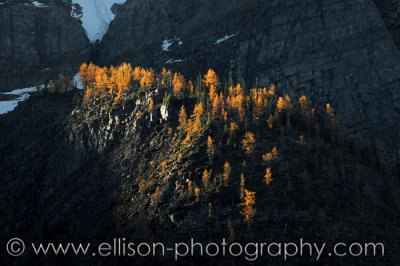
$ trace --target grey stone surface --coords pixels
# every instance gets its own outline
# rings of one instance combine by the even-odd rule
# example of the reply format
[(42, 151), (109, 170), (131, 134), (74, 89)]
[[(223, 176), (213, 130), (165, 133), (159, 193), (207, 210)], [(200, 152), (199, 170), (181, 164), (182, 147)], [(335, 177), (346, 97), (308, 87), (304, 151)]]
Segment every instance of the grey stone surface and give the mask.
[(59, 0), (46, 1), (46, 7), (37, 8), (29, 1), (17, 0), (15, 1), (5, 1), (0, 7), (0, 91), (14, 89), (18, 87), (29, 86), (45, 82), (56, 77), (61, 73), (67, 75), (71, 75), (78, 70), (79, 65), (87, 56), (90, 51), (88, 46), (89, 42), (83, 29), (79, 21), (70, 16), (70, 9), (68, 5)]
[[(297, 1), (257, 0), (209, 1), (204, 0), (182, 1), (129, 0), (125, 5), (116, 9), (117, 16), (100, 46), (100, 63), (107, 64), (129, 61), (140, 65), (161, 67), (166, 66), (195, 77), (199, 71), (205, 72), (207, 68), (212, 67), (225, 79), (231, 78), (244, 82), (249, 86), (256, 84), (277, 83), (279, 89), (299, 95), (304, 93), (322, 104), (330, 101), (351, 132), (361, 134), (370, 139), (378, 138), (387, 144), (393, 154), (398, 154), (400, 129), (400, 88), (400, 54), (395, 42), (399, 1), (383, 1), (377, 6), (373, 0), (335, 0), (321, 1), (311, 0)], [(173, 41), (169, 51), (163, 51), (161, 47), (163, 40), (177, 38), (183, 42)], [(227, 40), (216, 44), (217, 39), (236, 34)]]

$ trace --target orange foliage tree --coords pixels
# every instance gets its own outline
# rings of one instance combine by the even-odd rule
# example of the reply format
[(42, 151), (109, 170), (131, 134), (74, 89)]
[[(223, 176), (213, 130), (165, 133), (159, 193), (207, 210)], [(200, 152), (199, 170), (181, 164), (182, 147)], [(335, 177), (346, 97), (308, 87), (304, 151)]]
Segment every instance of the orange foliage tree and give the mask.
[(205, 189), (208, 190), (209, 186), (210, 178), (210, 172), (206, 169), (205, 169), (202, 176), (202, 182)]
[(177, 130), (186, 130), (187, 124), (187, 115), (185, 109), (186, 108), (182, 105), (180, 110), (178, 119), (179, 123), (178, 128), (177, 126)]
[(82, 64), (81, 64), (79, 73), (78, 74), (85, 88), (88, 84), (88, 64), (84, 63)]
[(231, 173), (231, 167), (229, 162), (225, 162), (224, 167), (223, 166), (224, 170), (223, 174), (224, 184), (227, 186), (228, 185)]
[(171, 82), (172, 73), (171, 70), (167, 70), (166, 68), (163, 68), (161, 73), (161, 77), (162, 81), (161, 80), (161, 85), (165, 86), (169, 86)]
[(240, 177), (240, 199), (243, 200), (244, 200), (245, 196), (245, 177), (243, 173), (242, 173)]
[(261, 119), (264, 110), (264, 106), (265, 106), (267, 102), (267, 98), (268, 92), (266, 88), (262, 89), (261, 89), (254, 88), (250, 90), (250, 94), (252, 102), (253, 108), (253, 119), (256, 121), (260, 119)]
[(255, 148), (255, 141), (256, 143), (255, 135), (251, 132), (247, 132), (244, 137), (242, 141), (243, 149), (246, 154), (250, 154), (254, 152)]
[(202, 103), (201, 102), (197, 104), (196, 105), (190, 119), (188, 120), (187, 125), (187, 134), (185, 139), (182, 144), (186, 144), (189, 143), (190, 139), (191, 139), (192, 135), (198, 132), (202, 129), (202, 118), (205, 112), (204, 108)]
[(308, 112), (308, 110), (307, 97), (303, 95), (299, 98), (299, 100), (301, 112), (304, 115), (302, 116), (306, 116)]
[(327, 103), (325, 109), (326, 113), (329, 118), (333, 118), (335, 115), (334, 109), (332, 107), (330, 103)]
[(245, 221), (247, 222), (251, 222), (252, 221), (254, 216), (255, 216), (256, 210), (254, 207), (254, 206), (256, 203), (256, 198), (255, 200), (256, 192), (253, 192), (246, 189), (245, 192), (245, 198), (244, 207), (241, 213), (242, 213), (243, 216)]
[(212, 163), (214, 155), (215, 155), (215, 149), (212, 137), (210, 136), (208, 136), (207, 141), (207, 152), (209, 159), (210, 162)]
[(205, 73), (204, 79), (203, 81), (206, 86), (210, 88), (212, 87), (216, 87), (217, 86), (219, 82), (218, 77), (215, 71), (211, 69), (210, 68), (206, 74)]
[(96, 72), (96, 75), (95, 79), (96, 83), (96, 87), (101, 90), (103, 90), (109, 87), (108, 69), (107, 67), (102, 67), (104, 68), (98, 68)]
[(273, 179), (272, 178), (272, 173), (271, 168), (268, 167), (266, 170), (266, 173), (264, 177), (264, 181), (267, 186), (271, 183)]
[(283, 98), (284, 97), (279, 97), (278, 100), (277, 105), (277, 109), (278, 113), (282, 113), (285, 109), (285, 102)]
[(246, 100), (245, 94), (243, 89), (241, 85), (237, 84), (236, 86), (230, 86), (229, 91), (228, 89), (229, 93), (227, 99), (227, 104), (230, 109), (235, 110), (237, 111), (240, 121), (244, 121), (245, 116)]
[(142, 69), (141, 74), (140, 83), (140, 87), (143, 88), (149, 88), (153, 85), (155, 76), (154, 71), (151, 69)]
[(195, 191), (194, 189), (196, 200), (197, 201), (199, 201), (201, 196), (201, 189), (197, 186), (195, 186)]
[(174, 95), (178, 97), (182, 95), (185, 84), (185, 78), (179, 73), (175, 73), (173, 79), (172, 83)]

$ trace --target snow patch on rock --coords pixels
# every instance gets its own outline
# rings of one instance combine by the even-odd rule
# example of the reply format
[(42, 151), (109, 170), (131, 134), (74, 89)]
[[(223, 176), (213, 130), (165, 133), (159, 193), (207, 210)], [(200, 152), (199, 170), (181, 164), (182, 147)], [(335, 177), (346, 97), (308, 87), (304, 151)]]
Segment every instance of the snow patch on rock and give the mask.
[[(124, 4), (127, 0), (72, 0), (72, 4), (79, 4), (82, 8), (82, 16), (80, 19), (90, 41), (94, 42), (98, 40), (101, 40), (107, 31), (110, 23), (114, 20), (115, 16), (111, 9), (114, 4)], [(75, 12), (71, 12), (72, 17), (77, 18)]]
[(3, 93), (2, 94), (6, 95), (10, 95), (19, 96), (12, 100), (2, 101), (0, 101), (0, 115), (5, 114), (12, 111), (17, 107), (18, 103), (24, 101), (28, 99), (30, 95), (29, 93), (32, 93), (37, 91), (37, 89), (41, 89), (45, 86), (39, 86), (39, 88), (35, 87), (31, 87), (19, 89), (16, 89), (12, 91)]
[(216, 45), (228, 40), (236, 35), (234, 34), (230, 34), (232, 35), (227, 35), (223, 37), (218, 39), (215, 43)]
[(163, 51), (169, 51), (169, 49), (172, 44), (171, 40), (166, 39), (162, 42), (162, 46), (161, 46)]
[(170, 38), (172, 39), (165, 38), (165, 41), (164, 39), (161, 46), (162, 50), (162, 51), (167, 52), (171, 51), (170, 50), (170, 47), (175, 43), (179, 44), (177, 45), (182, 45), (183, 43), (180, 38), (175, 36), (176, 37)]
[(78, 73), (74, 75), (73, 79), (73, 83), (76, 87), (77, 89), (82, 90), (84, 89), (84, 86), (82, 81), (79, 75), (79, 73)]
[(32, 1), (32, 5), (39, 8), (43, 8), (48, 7), (48, 6), (44, 4), (37, 1)]
[(164, 63), (167, 64), (181, 63), (185, 60), (181, 59), (176, 59), (176, 60), (172, 58), (168, 60)]

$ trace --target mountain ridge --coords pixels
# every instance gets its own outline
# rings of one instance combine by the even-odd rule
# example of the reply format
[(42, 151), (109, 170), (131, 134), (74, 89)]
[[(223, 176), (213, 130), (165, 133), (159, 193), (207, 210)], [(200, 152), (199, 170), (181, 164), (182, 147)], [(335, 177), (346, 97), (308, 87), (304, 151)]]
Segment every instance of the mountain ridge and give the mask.
[[(363, 144), (360, 138), (348, 136), (343, 130), (331, 111), (315, 107), (315, 118), (311, 118), (314, 104), (306, 100), (302, 110), (298, 99), (282, 98), (269, 92), (262, 117), (272, 115), (272, 122), (267, 126), (265, 119), (249, 123), (258, 117), (254, 102), (246, 108), (245, 119), (241, 121), (241, 112), (236, 112), (236, 104), (228, 108), (228, 122), (224, 122), (219, 109), (212, 119), (213, 108), (206, 93), (207, 86), (194, 84), (197, 92), (174, 92), (170, 81), (164, 82), (158, 73), (150, 87), (136, 80), (119, 95), (118, 91), (93, 87), (92, 91), (42, 92), (34, 95), (11, 113), (0, 117), (0, 158), (0, 168), (7, 170), (2, 173), (0, 203), (6, 207), (0, 228), (0, 237), (4, 238), (12, 233), (28, 241), (106, 241), (120, 235), (132, 241), (185, 241), (196, 232), (196, 241), (209, 241), (221, 237), (242, 241), (289, 241), (301, 237), (314, 241), (381, 241), (385, 243), (388, 255), (383, 258), (374, 258), (374, 265), (390, 265), (398, 261), (398, 210), (400, 206), (398, 173), (385, 159), (380, 146), (373, 148)], [(107, 265), (115, 260), (124, 265), (133, 262), (131, 258), (39, 257), (28, 254), (20, 259), (33, 265), (61, 265), (66, 262), (76, 265), (98, 264)], [(256, 192), (255, 214), (252, 222), (243, 221), (241, 195), (243, 183), (246, 189)], [(224, 91), (224, 101), (235, 103), (239, 101), (241, 89), (235, 85), (227, 91), (222, 83), (216, 89)], [(174, 264), (167, 258), (132, 258), (135, 263)], [(340, 261), (341, 265), (365, 265), (370, 259), (350, 258), (345, 261)], [(269, 166), (273, 180), (264, 181), (265, 170)], [(204, 102), (204, 113), (199, 117), (194, 110)], [(281, 261), (262, 257), (263, 262), (280, 265)], [(182, 105), (187, 111), (187, 122), (185, 126), (181, 115)], [(243, 142), (250, 131), (254, 133), (255, 141)], [(179, 262), (210, 262), (197, 257)], [(225, 162), (230, 162), (229, 177), (223, 177), (226, 171)], [(298, 265), (303, 259), (295, 258), (287, 265)], [(236, 120), (237, 126), (223, 126)], [(188, 140), (187, 135), (198, 121)], [(231, 260), (224, 260), (224, 264), (230, 265)], [(321, 265), (316, 260), (310, 265)], [(322, 262), (331, 262), (327, 256)], [(237, 261), (240, 266), (246, 261)], [(166, 92), (174, 93), (170, 98)]]
[[(200, 0), (191, 2), (142, 0), (128, 2), (122, 6), (99, 48), (99, 63), (106, 65), (126, 61), (144, 66), (170, 67), (195, 78), (197, 71), (204, 72), (211, 66), (226, 80), (233, 79), (238, 80), (250, 87), (256, 84), (266, 84), (273, 81), (281, 89), (296, 95), (306, 94), (315, 101), (332, 102), (348, 128), (352, 132), (361, 134), (367, 139), (379, 138), (389, 147), (394, 158), (399, 158), (400, 145), (396, 140), (400, 132), (399, 124), (400, 112), (399, 72), (400, 54), (391, 31), (387, 27), (396, 15), (396, 9), (390, 9), (391, 5), (379, 5), (379, 10), (374, 1), (330, 1), (322, 3), (310, 0), (305, 2), (277, 1), (230, 1), (230, 5), (225, 5), (223, 1), (209, 2)], [(161, 44), (166, 39), (180, 38), (182, 44), (173, 43), (168, 51), (162, 51)], [(217, 39), (234, 35), (224, 42), (216, 44)], [(120, 31), (125, 33), (119, 36)]]

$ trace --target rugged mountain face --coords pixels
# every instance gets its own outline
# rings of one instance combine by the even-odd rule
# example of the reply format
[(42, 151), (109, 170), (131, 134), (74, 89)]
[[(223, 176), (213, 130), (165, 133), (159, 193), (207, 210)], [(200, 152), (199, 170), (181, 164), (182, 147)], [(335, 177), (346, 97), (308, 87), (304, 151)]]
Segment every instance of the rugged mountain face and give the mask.
[(43, 84), (50, 79), (54, 79), (60, 74), (71, 75), (76, 73), (81, 62), (85, 60), (89, 54), (90, 50), (88, 46), (89, 42), (84, 30), (78, 20), (70, 16), (71, 6), (65, 1), (60, 0), (42, 1), (36, 1), (36, 4), (29, 0), (9, 0), (5, 1), (1, 1), (0, 12), (0, 90), (8, 90), (25, 86), (32, 86), (36, 84)]
[(376, 0), (375, 2), (381, 13), (382, 17), (383, 18), (397, 45), (400, 46), (400, 1), (396, 0), (390, 0), (382, 1)]
[[(296, 107), (290, 112), (280, 114), (271, 110), (271, 127), (267, 127), (263, 119), (258, 123), (251, 123), (251, 111), (241, 123), (235, 113), (229, 113), (229, 121), (237, 121), (237, 128), (232, 130), (221, 119), (210, 120), (210, 105), (205, 105), (206, 112), (200, 119), (202, 128), (186, 142), (184, 133), (178, 130), (178, 114), (182, 104), (190, 111), (197, 102), (201, 102), (201, 96), (175, 97), (167, 99), (165, 85), (142, 90), (135, 86), (124, 93), (117, 103), (111, 94), (96, 94), (84, 102), (82, 93), (74, 91), (63, 94), (42, 93), (34, 95), (11, 113), (0, 117), (0, 166), (1, 171), (0, 200), (1, 208), (0, 240), (6, 242), (11, 235), (33, 242), (92, 242), (112, 241), (113, 237), (124, 237), (130, 241), (163, 242), (172, 246), (174, 241), (188, 241), (192, 236), (198, 241), (220, 241), (223, 237), (235, 241), (297, 241), (300, 237), (309, 241), (336, 242), (384, 242), (386, 248), (385, 257), (330, 258), (326, 255), (318, 262), (313, 259), (306, 260), (309, 266), (336, 262), (341, 265), (397, 265), (399, 261), (399, 186), (398, 173), (384, 159), (381, 149), (371, 149), (362, 145), (359, 139), (346, 135), (335, 121), (318, 112), (308, 118)], [(130, 265), (134, 262), (144, 265), (174, 264), (173, 258), (135, 258), (78, 256), (74, 257), (33, 256), (32, 252), (16, 259), (7, 255), (1, 256), (7, 265), (107, 265), (114, 263)], [(243, 220), (241, 199), (242, 184), (249, 190), (256, 192), (256, 213), (250, 227)], [(244, 153), (242, 139), (246, 131), (254, 132), (256, 139), (251, 153)], [(247, 261), (229, 258), (218, 258), (222, 265), (248, 265)], [(273, 265), (282, 265), (281, 258), (264, 257), (257, 261)], [(183, 264), (207, 264), (208, 259), (197, 258), (179, 260)], [(267, 165), (272, 169), (272, 182), (266, 185), (263, 179)], [(305, 262), (304, 258), (294, 258), (284, 265), (298, 265)], [(224, 162), (230, 162), (231, 168), (228, 179), (224, 177)], [(278, 151), (265, 161), (260, 159), (276, 147)], [(214, 148), (210, 154), (208, 135), (212, 136)], [(204, 177), (205, 169), (211, 174), (206, 184)]]
[[(344, 119), (350, 130), (372, 138), (378, 137), (389, 146), (396, 157), (400, 147), (396, 137), (400, 134), (399, 124), (400, 96), (399, 84), (400, 76), (400, 54), (392, 36), (397, 40), (397, 1), (377, 1), (380, 10), (372, 0), (330, 1), (225, 1), (219, 0), (169, 1), (131, 0), (118, 9), (117, 16), (100, 46), (100, 63), (107, 64), (125, 61), (130, 61), (136, 64), (172, 67), (196, 77), (198, 69), (204, 72), (208, 67), (215, 67), (218, 73), (227, 79), (231, 77), (244, 81), (249, 85), (257, 83), (262, 84), (272, 81), (277, 83), (279, 88), (299, 94), (305, 93), (322, 102), (331, 101), (338, 112)], [(165, 39), (169, 40), (167, 48), (163, 50), (161, 46)]]
[[(185, 97), (167, 97), (172, 87), (158, 80), (153, 87), (139, 90), (137, 82), (117, 98), (111, 93), (99, 93), (84, 103), (82, 92), (64, 90), (64, 94), (39, 92), (23, 103), (13, 112), (0, 117), (0, 239), (3, 244), (13, 235), (32, 242), (100, 242), (121, 236), (133, 241), (186, 241), (195, 234), (202, 241), (210, 241), (224, 237), (240, 241), (291, 241), (303, 237), (311, 241), (384, 242), (387, 249), (385, 258), (347, 258), (336, 263), (342, 265), (399, 265), (399, 171), (385, 156), (382, 147), (364, 145), (358, 137), (348, 135), (340, 126), (340, 120), (327, 120), (323, 112), (311, 119), (299, 111), (286, 115), (273, 110), (278, 97), (273, 97), (271, 125), (266, 125), (267, 115), (257, 122), (252, 121), (250, 107), (246, 120), (231, 132), (229, 124), (222, 119), (209, 123), (211, 115), (201, 117), (202, 127), (188, 143), (183, 144), (184, 134), (177, 131), (180, 108), (183, 104), (189, 113), (197, 102), (203, 102), (208, 113), (212, 102), (204, 98), (208, 91)], [(155, 68), (170, 67), (194, 78), (210, 67), (215, 69), (222, 80), (239, 79), (247, 85), (276, 83), (279, 91), (289, 92), (296, 101), (301, 93), (318, 103), (330, 102), (350, 132), (383, 142), (390, 157), (396, 158), (399, 149), (400, 59), (398, 44), (397, 1), (374, 2), (370, 0), (287, 1), (213, 0), (128, 0), (125, 5), (113, 7), (117, 15), (108, 32), (92, 53), (101, 65), (127, 61)], [(63, 1), (41, 1), (43, 7), (22, 1), (3, 1), (0, 10), (0, 59), (0, 86), (21, 86), (30, 81), (52, 78), (59, 73), (74, 73), (79, 63), (87, 58), (89, 42), (78, 20), (72, 19)], [(18, 260), (2, 254), (0, 262), (6, 265), (85, 265), (133, 264), (130, 258), (37, 257), (29, 252)], [(256, 193), (256, 213), (250, 227), (243, 221), (240, 197), (242, 172), (245, 177), (245, 186)], [(256, 143), (252, 154), (244, 154), (241, 141), (247, 130), (255, 133)], [(225, 185), (223, 165), (228, 160), (232, 166), (230, 178)], [(321, 263), (311, 259), (307, 265), (331, 264), (337, 262), (326, 255)], [(276, 147), (280, 154), (267, 162), (260, 159)], [(267, 165), (273, 173), (271, 184), (266, 185), (263, 179)], [(213, 137), (215, 148), (211, 157), (208, 150), (208, 135)], [(266, 258), (262, 262), (283, 265), (282, 261)], [(204, 170), (210, 170), (208, 185), (203, 180)], [(284, 265), (299, 265), (305, 261), (295, 259)], [(144, 259), (138, 262), (148, 265), (157, 261)], [(161, 263), (167, 264), (173, 261), (161, 258)], [(227, 265), (236, 263), (222, 258)], [(199, 257), (194, 263), (205, 264)], [(201, 190), (197, 196), (194, 186)]]
[[(362, 0), (341, 1), (335, 0), (321, 2), (313, 0), (301, 1), (215, 1), (197, 0), (191, 1), (131, 0), (122, 5), (114, 5), (113, 10), (117, 15), (103, 41), (91, 51), (90, 59), (106, 65), (125, 61), (159, 68), (166, 66), (188, 74), (195, 78), (199, 71), (203, 72), (210, 67), (215, 68), (221, 77), (227, 80), (231, 78), (245, 82), (248, 86), (275, 82), (279, 88), (297, 94), (304, 93), (321, 102), (331, 102), (352, 133), (359, 133), (368, 139), (380, 138), (391, 150), (391, 155), (395, 158), (399, 157), (400, 143), (395, 140), (400, 133), (399, 125), (400, 94), (398, 89), (400, 77), (399, 65), (400, 59), (398, 30), (399, 4), (398, 0), (382, 1)], [(1, 30), (0, 53), (0, 89), (20, 86), (45, 81), (61, 73), (71, 74), (77, 70), (77, 64), (89, 58), (88, 40), (79, 21), (70, 16), (70, 3), (61, 0), (43, 1), (45, 7), (36, 7), (27, 0), (5, 1), (0, 7)]]

